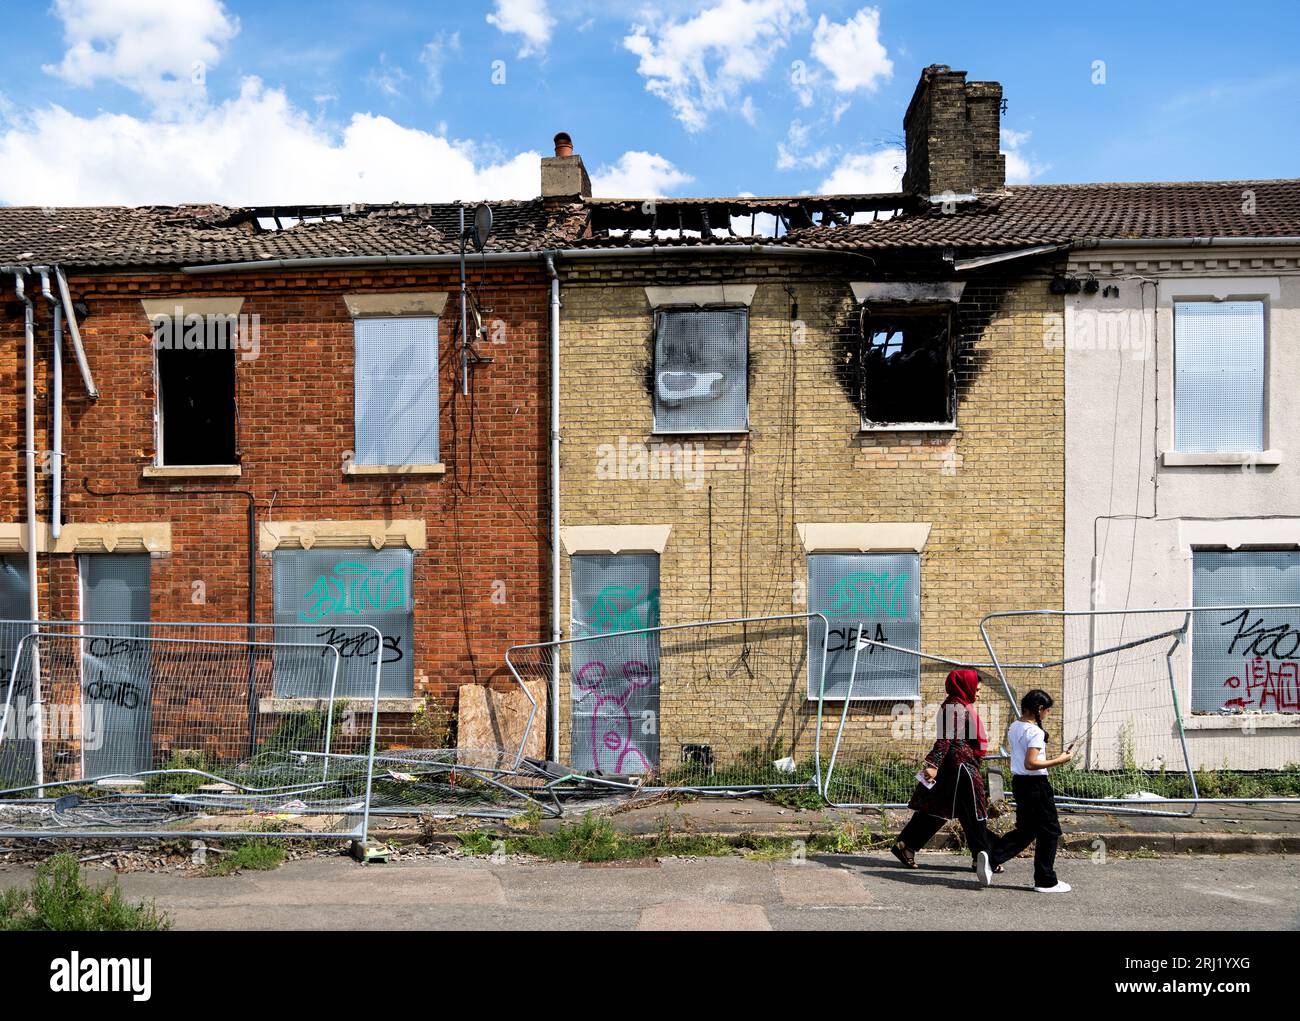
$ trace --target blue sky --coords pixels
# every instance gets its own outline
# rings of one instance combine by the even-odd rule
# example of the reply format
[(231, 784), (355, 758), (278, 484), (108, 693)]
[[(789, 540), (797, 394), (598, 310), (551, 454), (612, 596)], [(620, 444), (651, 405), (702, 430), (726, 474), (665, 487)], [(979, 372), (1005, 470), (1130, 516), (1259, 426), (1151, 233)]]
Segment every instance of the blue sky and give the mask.
[(1163, 5), (1136, 2), (1081, 5), (735, 0), (646, 4), (607, 0), (494, 0), (490, 2), (357, 4), (323, 0), (309, 4), (223, 0), (58, 0), (6, 10), (9, 43), (0, 56), (0, 202), (22, 204), (441, 200), (528, 196), (537, 192), (537, 162), (557, 130), (570, 131), (602, 195), (781, 193), (892, 189), (900, 166), (901, 118), (921, 67), (938, 61), (1003, 83), (1008, 104), (1003, 141), (1012, 180), (1036, 182), (1300, 177), (1300, 4), (1180, 4), (1175, 19)]

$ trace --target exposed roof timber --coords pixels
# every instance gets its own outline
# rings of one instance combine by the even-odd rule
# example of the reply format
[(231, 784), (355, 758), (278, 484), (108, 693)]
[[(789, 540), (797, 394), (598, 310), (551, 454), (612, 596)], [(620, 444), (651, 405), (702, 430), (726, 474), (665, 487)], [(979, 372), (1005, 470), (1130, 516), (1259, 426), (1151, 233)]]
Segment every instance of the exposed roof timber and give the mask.
[(659, 228), (666, 229), (707, 230), (711, 226), (725, 229), (733, 219), (765, 214), (777, 217), (793, 229), (821, 222), (848, 223), (855, 213), (889, 211), (905, 208), (911, 200), (900, 192), (856, 195), (746, 198), (594, 199), (588, 200), (594, 230)]

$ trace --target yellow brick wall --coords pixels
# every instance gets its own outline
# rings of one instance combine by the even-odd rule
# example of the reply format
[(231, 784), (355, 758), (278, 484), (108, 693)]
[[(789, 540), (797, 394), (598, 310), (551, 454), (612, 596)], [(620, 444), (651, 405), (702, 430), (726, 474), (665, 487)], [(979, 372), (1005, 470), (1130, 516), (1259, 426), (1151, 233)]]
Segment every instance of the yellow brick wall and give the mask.
[[(671, 524), (673, 530), (660, 563), (661, 623), (805, 612), (806, 555), (795, 529), (799, 522), (930, 522), (933, 527), (920, 561), (923, 649), (968, 662), (988, 659), (977, 628), (981, 615), (994, 610), (1061, 607), (1063, 556), (1063, 311), (1044, 278), (991, 278), (969, 285), (962, 306), (968, 332), (960, 348), (958, 433), (860, 434), (859, 415), (835, 374), (845, 328), (857, 318), (848, 282), (866, 278), (863, 268), (734, 260), (728, 265), (570, 270), (564, 279), (561, 352), (561, 525)], [(646, 384), (653, 325), (644, 285), (725, 281), (758, 283), (750, 314), (750, 433), (748, 437), (652, 436), (652, 403)], [(681, 634), (662, 664), (661, 753), (665, 769), (678, 762), (683, 741), (710, 741), (718, 752), (752, 746), (761, 734), (786, 753), (810, 754), (817, 706), (804, 698), (804, 673), (792, 638), (743, 641), (739, 628), (730, 628), (725, 652), (686, 649)], [(693, 490), (679, 481), (598, 478), (600, 446), (633, 443), (700, 441), (706, 447), (704, 484)], [(859, 741), (889, 741), (891, 704), (854, 704), (849, 713)], [(1050, 659), (1054, 633), (1051, 623), (1018, 628), (1006, 654)], [(922, 669), (922, 703), (941, 701), (945, 666)], [(569, 755), (567, 691), (562, 694), (561, 756)], [(1004, 699), (987, 689), (980, 700), (999, 704), (1001, 726), (1009, 722)], [(569, 616), (568, 556), (563, 557), (562, 607)]]

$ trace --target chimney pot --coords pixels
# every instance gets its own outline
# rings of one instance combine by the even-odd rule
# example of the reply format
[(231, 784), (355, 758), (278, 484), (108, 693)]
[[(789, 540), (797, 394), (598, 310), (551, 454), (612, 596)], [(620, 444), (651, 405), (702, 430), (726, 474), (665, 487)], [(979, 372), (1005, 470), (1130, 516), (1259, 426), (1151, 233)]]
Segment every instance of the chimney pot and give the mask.
[(567, 157), (573, 155), (573, 149), (571, 137), (565, 132), (559, 132), (554, 137), (554, 152), (556, 157)]

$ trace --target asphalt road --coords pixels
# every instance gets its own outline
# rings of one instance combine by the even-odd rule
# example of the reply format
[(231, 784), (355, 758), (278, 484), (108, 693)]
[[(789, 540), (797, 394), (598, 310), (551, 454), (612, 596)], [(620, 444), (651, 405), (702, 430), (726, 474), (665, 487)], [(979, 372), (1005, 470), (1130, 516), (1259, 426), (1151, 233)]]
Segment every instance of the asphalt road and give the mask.
[[(319, 857), (292, 862), (275, 871), (216, 878), (172, 873), (132, 873), (119, 877), (126, 895), (154, 898), (180, 929), (540, 929), (556, 931), (606, 929), (791, 929), (875, 930), (951, 928), (956, 917), (977, 931), (1016, 928), (1124, 930), (1195, 929), (1241, 930), (1300, 929), (1300, 857), (1279, 855), (1187, 856), (1059, 860), (1058, 873), (1076, 889), (1069, 895), (1046, 897), (1028, 890), (1032, 865), (1027, 857), (1010, 863), (991, 889), (979, 890), (965, 857), (942, 853), (922, 853), (919, 871), (906, 871), (882, 854), (819, 857), (800, 863), (739, 858), (675, 859), (634, 865), (590, 866), (426, 857), (360, 866), (345, 858)], [(0, 888), (28, 881), (31, 870), (17, 867), (0, 873)], [(103, 871), (90, 874), (102, 883)]]

